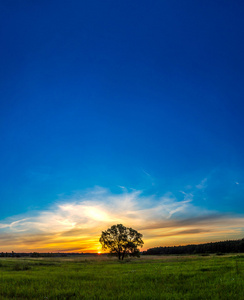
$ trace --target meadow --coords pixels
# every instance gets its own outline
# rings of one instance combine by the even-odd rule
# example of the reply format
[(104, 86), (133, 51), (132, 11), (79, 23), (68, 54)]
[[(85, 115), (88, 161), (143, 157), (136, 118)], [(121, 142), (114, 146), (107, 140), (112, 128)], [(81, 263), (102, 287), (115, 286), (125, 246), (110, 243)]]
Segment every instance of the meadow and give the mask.
[(0, 299), (76, 299), (190, 299), (194, 300), (203, 299), (244, 300), (244, 254), (219, 256), (215, 255), (203, 256), (198, 255), (188, 256), (143, 256), (138, 259), (126, 259), (122, 262), (114, 258), (109, 258), (105, 256), (92, 257), (40, 258), (0, 258)]

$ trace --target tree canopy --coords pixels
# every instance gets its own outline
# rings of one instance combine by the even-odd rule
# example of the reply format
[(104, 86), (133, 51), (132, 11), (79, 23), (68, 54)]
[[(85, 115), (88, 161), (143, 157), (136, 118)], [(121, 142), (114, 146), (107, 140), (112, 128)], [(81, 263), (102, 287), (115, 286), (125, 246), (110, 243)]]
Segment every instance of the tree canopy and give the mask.
[(142, 234), (139, 233), (135, 230), (131, 228), (126, 227), (121, 224), (116, 224), (118, 225), (114, 225), (110, 228), (105, 231), (102, 231), (102, 233), (99, 241), (102, 245), (103, 250), (110, 250), (110, 253), (118, 256), (118, 258), (123, 260), (125, 256), (135, 256), (139, 257), (140, 256), (140, 252), (138, 248), (138, 247), (142, 247), (144, 243), (142, 239)]

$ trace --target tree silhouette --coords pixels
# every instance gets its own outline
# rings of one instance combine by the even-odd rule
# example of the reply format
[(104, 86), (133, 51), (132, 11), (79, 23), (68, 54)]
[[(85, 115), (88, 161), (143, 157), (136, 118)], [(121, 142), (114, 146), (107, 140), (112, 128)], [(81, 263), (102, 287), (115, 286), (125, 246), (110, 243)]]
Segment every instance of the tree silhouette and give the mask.
[(102, 245), (103, 250), (110, 250), (110, 253), (118, 256), (119, 260), (121, 259), (123, 260), (125, 256), (135, 256), (139, 257), (140, 256), (140, 252), (138, 248), (139, 247), (143, 247), (141, 246), (145, 243), (142, 241), (142, 234), (139, 233), (135, 230), (131, 228), (126, 227), (121, 224), (116, 224), (118, 225), (114, 225), (110, 228), (105, 231), (102, 231), (102, 233), (99, 241)]
[(219, 253), (217, 254), (224, 253), (243, 253), (244, 251), (244, 238), (240, 240), (231, 240), (201, 244), (196, 244), (181, 246), (159, 247), (151, 248), (144, 252), (143, 254), (150, 255), (155, 255), (176, 254), (200, 254)]

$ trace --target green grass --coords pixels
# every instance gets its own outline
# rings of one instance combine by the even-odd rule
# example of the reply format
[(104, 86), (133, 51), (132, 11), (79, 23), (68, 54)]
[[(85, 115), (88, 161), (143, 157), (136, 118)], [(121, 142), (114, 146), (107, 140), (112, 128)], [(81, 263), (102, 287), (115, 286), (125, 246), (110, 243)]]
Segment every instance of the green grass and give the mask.
[(171, 256), (143, 257), (139, 259), (127, 260), (120, 262), (113, 258), (100, 257), (96, 258), (47, 258), (43, 259), (19, 258), (0, 258), (0, 299), (107, 299), (190, 299), (194, 300), (203, 299), (244, 300), (244, 255), (229, 255), (221, 256), (211, 255), (209, 256)]

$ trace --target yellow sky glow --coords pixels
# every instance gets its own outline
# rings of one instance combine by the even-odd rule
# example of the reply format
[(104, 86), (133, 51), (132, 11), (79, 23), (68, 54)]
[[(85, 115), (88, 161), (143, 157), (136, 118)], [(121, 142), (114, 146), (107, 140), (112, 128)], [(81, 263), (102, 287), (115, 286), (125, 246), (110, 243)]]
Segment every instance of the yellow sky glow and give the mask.
[(144, 246), (142, 250), (153, 247), (161, 246), (184, 245), (191, 243), (198, 243), (243, 238), (244, 226), (244, 216), (222, 215), (218, 213), (194, 206), (190, 200), (180, 202), (168, 195), (154, 201), (151, 197), (142, 197), (139, 191), (117, 195), (113, 195), (103, 188), (89, 195), (67, 200), (67, 203), (62, 203), (45, 211), (41, 211), (34, 215), (30, 213), (23, 216), (17, 216), (0, 221), (0, 251), (31, 252), (101, 252), (101, 247), (99, 240), (102, 231), (115, 224), (121, 223), (126, 226), (134, 228), (143, 234)]

